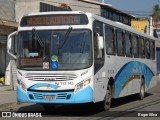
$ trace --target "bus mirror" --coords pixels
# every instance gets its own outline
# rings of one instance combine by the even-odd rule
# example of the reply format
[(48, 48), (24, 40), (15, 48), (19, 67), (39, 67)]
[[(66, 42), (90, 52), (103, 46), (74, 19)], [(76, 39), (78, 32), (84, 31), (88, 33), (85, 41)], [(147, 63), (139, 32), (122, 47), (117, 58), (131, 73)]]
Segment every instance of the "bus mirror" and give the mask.
[(11, 43), (12, 39), (13, 38), (9, 38), (7, 44), (7, 49), (10, 50), (11, 48), (11, 47), (12, 41)]
[(101, 50), (104, 48), (104, 42), (102, 41), (104, 41), (102, 36), (99, 36), (98, 34), (97, 39), (98, 49)]
[(18, 32), (16, 31), (12, 33), (8, 36), (7, 45), (7, 50), (8, 54), (12, 56), (12, 57), (16, 59), (16, 56), (10, 52), (10, 51), (12, 47), (12, 39), (13, 41), (12, 36), (13, 36)]

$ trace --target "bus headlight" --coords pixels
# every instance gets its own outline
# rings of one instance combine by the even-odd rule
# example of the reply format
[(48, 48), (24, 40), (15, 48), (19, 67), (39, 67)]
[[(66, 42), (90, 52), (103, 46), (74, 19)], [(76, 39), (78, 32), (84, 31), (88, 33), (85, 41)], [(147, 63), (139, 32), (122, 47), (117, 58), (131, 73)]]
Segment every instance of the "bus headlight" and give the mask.
[(21, 83), (21, 87), (26, 93), (27, 90), (26, 85), (23, 83)]
[(84, 81), (84, 86), (88, 85), (90, 83), (90, 79), (86, 79), (88, 80)]
[(20, 87), (26, 92), (27, 90), (26, 86), (23, 82), (18, 79), (17, 78), (17, 82)]
[(83, 87), (88, 85), (90, 82), (91, 81), (90, 78), (77, 84), (75, 88), (75, 93), (76, 93), (82, 89), (83, 89)]
[(75, 88), (75, 93), (79, 91), (79, 90), (83, 88), (83, 81), (79, 83), (78, 83)]

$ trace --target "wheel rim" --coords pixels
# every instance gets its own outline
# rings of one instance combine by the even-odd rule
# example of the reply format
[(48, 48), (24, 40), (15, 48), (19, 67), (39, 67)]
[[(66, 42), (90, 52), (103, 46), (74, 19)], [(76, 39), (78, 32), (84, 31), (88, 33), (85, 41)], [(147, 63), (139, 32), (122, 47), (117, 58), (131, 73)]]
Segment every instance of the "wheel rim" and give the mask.
[(141, 90), (141, 98), (145, 97), (144, 96), (144, 85), (142, 83)]
[(110, 108), (111, 102), (111, 89), (112, 88), (108, 87), (106, 96), (105, 107), (106, 110)]

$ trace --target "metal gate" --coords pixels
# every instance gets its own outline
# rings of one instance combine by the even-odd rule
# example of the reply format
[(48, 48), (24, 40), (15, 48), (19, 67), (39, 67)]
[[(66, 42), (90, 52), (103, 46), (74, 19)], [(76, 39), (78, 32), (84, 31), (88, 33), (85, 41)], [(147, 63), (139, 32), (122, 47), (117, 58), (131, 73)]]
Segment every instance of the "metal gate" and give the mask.
[(4, 74), (5, 73), (6, 65), (6, 53), (7, 39), (7, 35), (1, 34), (0, 35), (0, 74)]

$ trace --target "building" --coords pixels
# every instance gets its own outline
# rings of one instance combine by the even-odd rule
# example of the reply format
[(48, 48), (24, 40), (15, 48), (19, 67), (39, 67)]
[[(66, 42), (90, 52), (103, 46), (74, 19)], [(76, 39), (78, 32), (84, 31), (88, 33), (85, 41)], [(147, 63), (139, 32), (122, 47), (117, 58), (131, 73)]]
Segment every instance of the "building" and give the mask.
[(15, 15), (14, 4), (14, 0), (0, 0), (0, 10), (1, 8), (0, 13), (0, 77), (4, 76), (6, 68), (7, 67), (9, 62), (11, 58), (10, 57), (7, 53), (6, 51), (7, 43), (7, 36), (16, 29), (18, 24), (15, 21)]
[(160, 38), (160, 26), (159, 22), (155, 23), (155, 19), (154, 21), (151, 16), (150, 19), (146, 18), (142, 18), (132, 19), (131, 24), (132, 27), (138, 31), (144, 33), (149, 34), (147, 35), (153, 36), (157, 38)]
[(149, 20), (145, 18), (142, 19), (142, 18), (138, 19), (135, 19), (131, 20), (131, 27), (132, 27), (138, 31), (143, 33), (147, 33), (147, 28), (149, 25)]

